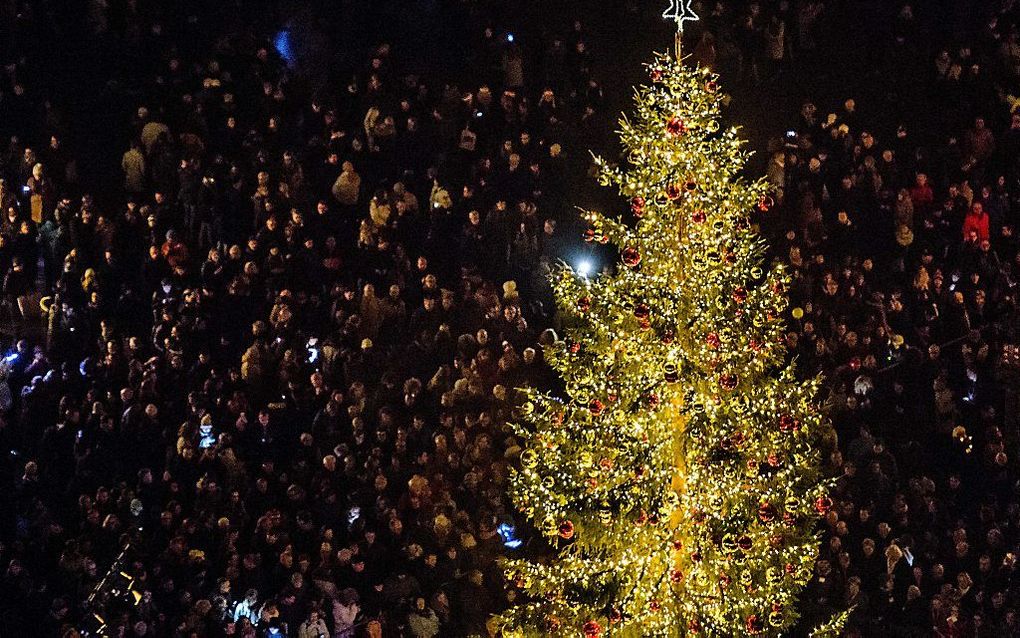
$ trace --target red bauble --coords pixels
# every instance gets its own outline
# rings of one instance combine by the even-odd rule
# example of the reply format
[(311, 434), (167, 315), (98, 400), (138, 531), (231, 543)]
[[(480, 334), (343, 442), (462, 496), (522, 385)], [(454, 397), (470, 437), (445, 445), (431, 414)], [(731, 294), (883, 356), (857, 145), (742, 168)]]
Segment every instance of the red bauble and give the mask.
[(589, 228), (584, 232), (583, 236), (583, 240), (587, 243), (591, 243), (595, 241), (596, 237), (596, 233), (594, 229)]
[(675, 184), (671, 184), (666, 187), (666, 196), (671, 200), (676, 200), (680, 198), (683, 192), (679, 186)]
[(583, 625), (582, 629), (586, 638), (599, 638), (602, 632), (602, 628), (600, 624), (594, 620), (589, 620)]
[(694, 562), (699, 562), (702, 560), (702, 556), (700, 552), (696, 551), (691, 553), (691, 560)]
[(678, 583), (682, 582), (684, 576), (682, 571), (678, 569), (673, 569), (670, 574), (670, 580), (674, 583)]
[(660, 82), (664, 79), (665, 73), (663, 69), (659, 68), (652, 68), (649, 73), (651, 80), (656, 83)]
[(857, 357), (852, 357), (849, 362), (849, 367), (854, 371), (858, 371), (861, 366), (861, 360)]
[(738, 287), (733, 291), (732, 296), (735, 302), (743, 304), (748, 299), (748, 293), (746, 289), (742, 287)]
[(712, 350), (718, 349), (721, 345), (721, 340), (718, 334), (713, 332), (706, 335), (706, 343)]
[(649, 604), (649, 608), (653, 613), (660, 611), (661, 605), (658, 600), (652, 599)]
[(758, 204), (758, 209), (763, 212), (767, 212), (774, 205), (774, 201), (772, 197), (767, 195), (761, 197)]
[(678, 117), (673, 117), (668, 122), (666, 128), (668, 134), (675, 137), (682, 135), (686, 132), (686, 126), (683, 120)]
[(691, 619), (688, 624), (688, 631), (692, 633), (699, 633), (701, 630), (701, 625), (699, 619)]
[(566, 540), (572, 539), (575, 533), (575, 529), (573, 523), (569, 520), (564, 520), (559, 523), (558, 529), (558, 533), (560, 537)]
[(589, 409), (592, 415), (597, 416), (602, 413), (604, 409), (604, 405), (599, 399), (593, 399), (589, 404)]
[(747, 618), (746, 627), (748, 634), (761, 634), (764, 630), (764, 623), (754, 614)]
[(647, 395), (648, 407), (652, 409), (656, 408), (659, 404), (660, 401), (658, 395), (654, 393)]
[(724, 573), (719, 573), (719, 580), (721, 588), (726, 589), (732, 583), (732, 579), (729, 575)]
[(580, 351), (581, 347), (580, 343), (575, 341), (571, 341), (569, 345), (569, 350), (571, 353), (576, 354)]
[(591, 307), (591, 297), (585, 296), (578, 299), (577, 305), (579, 310), (583, 312), (589, 311)]
[(714, 81), (710, 80), (706, 82), (705, 87), (706, 92), (714, 94), (718, 91), (718, 84)]
[(737, 386), (739, 379), (737, 375), (733, 374), (725, 374), (720, 376), (719, 382), (720, 386), (725, 390), (730, 391), (734, 390)]
[(795, 565), (791, 563), (787, 563), (784, 567), (784, 570), (787, 575), (793, 575), (796, 573), (796, 569)]
[(820, 514), (824, 515), (832, 508), (833, 504), (832, 500), (826, 496), (822, 496), (815, 500), (814, 505), (815, 510)]
[(780, 431), (787, 432), (793, 431), (796, 426), (796, 419), (790, 415), (784, 415), (780, 417), (779, 423), (779, 427)]
[(703, 211), (699, 210), (692, 213), (692, 221), (697, 224), (705, 223), (707, 216)]
[(619, 609), (614, 607), (611, 610), (608, 616), (609, 622), (612, 624), (617, 624), (622, 621), (622, 613)]
[(644, 198), (639, 196), (637, 196), (631, 199), (631, 210), (634, 215), (638, 217), (643, 216), (646, 202)]
[(623, 263), (627, 266), (633, 268), (639, 264), (641, 260), (640, 252), (635, 247), (627, 247), (622, 251), (621, 256)]
[(644, 303), (640, 303), (634, 307), (634, 316), (639, 319), (647, 319), (650, 315), (650, 309), (648, 305)]
[(751, 550), (753, 544), (752, 540), (749, 536), (743, 535), (737, 540), (737, 544), (740, 549), (746, 552)]
[(675, 334), (672, 329), (668, 329), (663, 332), (661, 339), (662, 343), (668, 345), (672, 343), (675, 338)]
[(758, 512), (759, 519), (764, 523), (772, 522), (775, 518), (776, 514), (774, 508), (767, 502), (762, 502), (759, 507)]

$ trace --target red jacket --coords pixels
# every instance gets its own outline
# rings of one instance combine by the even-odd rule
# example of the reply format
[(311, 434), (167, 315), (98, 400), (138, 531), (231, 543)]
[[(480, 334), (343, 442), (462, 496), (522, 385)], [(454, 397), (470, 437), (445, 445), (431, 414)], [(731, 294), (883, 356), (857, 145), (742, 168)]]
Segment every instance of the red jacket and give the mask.
[(966, 215), (963, 225), (963, 236), (964, 240), (969, 239), (971, 233), (976, 231), (978, 243), (990, 239), (989, 221), (989, 217), (987, 213), (983, 211), (979, 214), (972, 211)]

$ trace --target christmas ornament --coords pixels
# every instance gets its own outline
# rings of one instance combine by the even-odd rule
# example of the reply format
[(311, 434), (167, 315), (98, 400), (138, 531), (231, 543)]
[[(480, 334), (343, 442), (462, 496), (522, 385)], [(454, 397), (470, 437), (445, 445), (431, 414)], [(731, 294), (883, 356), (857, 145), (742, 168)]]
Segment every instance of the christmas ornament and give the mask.
[(668, 134), (675, 137), (679, 136), (686, 132), (686, 127), (682, 119), (678, 117), (673, 117), (668, 121), (666, 129)]
[(645, 209), (645, 205), (646, 203), (643, 197), (638, 196), (631, 199), (631, 210), (634, 215), (638, 217), (643, 216)]
[(678, 32), (683, 32), (684, 28), (684, 23), (688, 21), (696, 21), (700, 19), (691, 7), (692, 0), (670, 0), (670, 6), (663, 12), (662, 17), (676, 22)]
[(568, 520), (564, 520), (560, 522), (558, 529), (558, 533), (560, 537), (566, 540), (572, 539), (574, 536), (575, 530), (574, 526), (572, 522)]
[(665, 373), (664, 375), (666, 382), (674, 383), (678, 381), (679, 377), (676, 366), (673, 364), (667, 364), (664, 368)]
[(627, 266), (633, 268), (637, 266), (641, 260), (640, 252), (635, 247), (629, 247), (622, 250), (621, 256), (623, 263)]

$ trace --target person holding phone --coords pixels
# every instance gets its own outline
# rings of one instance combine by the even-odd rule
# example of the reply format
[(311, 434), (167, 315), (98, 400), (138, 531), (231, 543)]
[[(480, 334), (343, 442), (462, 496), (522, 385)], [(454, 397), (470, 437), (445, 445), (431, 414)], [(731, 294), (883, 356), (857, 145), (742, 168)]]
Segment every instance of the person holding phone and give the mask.
[(298, 638), (330, 638), (330, 634), (327, 625), (318, 608), (313, 608), (309, 613), (309, 617), (301, 624), (298, 630)]

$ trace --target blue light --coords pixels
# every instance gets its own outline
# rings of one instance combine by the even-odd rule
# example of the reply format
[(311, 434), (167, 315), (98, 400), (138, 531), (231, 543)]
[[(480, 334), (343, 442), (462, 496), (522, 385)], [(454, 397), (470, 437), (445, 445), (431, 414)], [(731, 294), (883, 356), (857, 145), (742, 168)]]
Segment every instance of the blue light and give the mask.
[(273, 39), (273, 45), (276, 51), (288, 66), (292, 66), (297, 62), (297, 57), (291, 39), (291, 33), (287, 28), (276, 33)]
[(593, 266), (591, 261), (587, 259), (582, 259), (577, 263), (576, 268), (576, 272), (582, 277), (587, 277), (592, 272)]
[(515, 537), (515, 527), (507, 523), (503, 523), (498, 526), (497, 531), (503, 541), (504, 546), (511, 549), (516, 549), (520, 547), (523, 541)]
[(13, 352), (5, 357), (4, 357), (3, 361), (9, 364), (15, 362), (19, 357), (19, 352)]
[(506, 37), (507, 42), (509, 43), (513, 43), (515, 39), (514, 35), (512, 33), (508, 33)]

